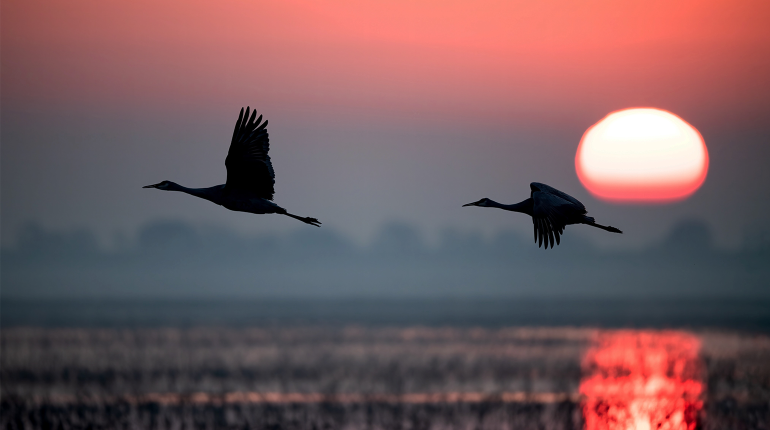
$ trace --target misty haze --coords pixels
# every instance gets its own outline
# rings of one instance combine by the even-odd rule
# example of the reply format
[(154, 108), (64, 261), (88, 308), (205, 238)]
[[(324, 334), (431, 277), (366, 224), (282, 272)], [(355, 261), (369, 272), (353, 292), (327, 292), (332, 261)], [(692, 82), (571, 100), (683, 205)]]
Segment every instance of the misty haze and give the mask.
[(770, 240), (758, 236), (735, 251), (715, 248), (708, 226), (696, 220), (685, 220), (675, 225), (664, 241), (640, 250), (602, 250), (572, 233), (581, 226), (570, 226), (560, 247), (548, 251), (514, 232), (502, 232), (491, 237), (450, 229), (442, 231), (436, 244), (428, 244), (418, 228), (403, 222), (386, 223), (370, 243), (362, 246), (331, 229), (301, 229), (285, 234), (239, 235), (223, 227), (198, 227), (181, 221), (161, 220), (144, 225), (136, 236), (109, 250), (99, 246), (94, 234), (86, 230), (65, 232), (48, 230), (30, 223), (18, 235), (18, 244), (2, 250), (4, 296), (8, 298), (117, 297), (153, 297), (157, 298), (210, 297), (293, 298), (304, 297), (437, 297), (612, 297), (619, 298), (678, 297), (684, 300), (707, 297), (738, 297), (769, 298), (766, 283), (769, 272)]

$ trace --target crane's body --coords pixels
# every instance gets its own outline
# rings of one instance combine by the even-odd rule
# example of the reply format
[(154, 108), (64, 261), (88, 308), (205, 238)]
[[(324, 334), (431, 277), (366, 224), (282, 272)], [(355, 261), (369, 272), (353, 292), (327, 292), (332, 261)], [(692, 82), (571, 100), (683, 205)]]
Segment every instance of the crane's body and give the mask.
[(581, 202), (565, 193), (542, 183), (532, 182), (530, 186), (531, 190), (530, 198), (518, 203), (509, 205), (499, 203), (487, 198), (462, 206), (492, 207), (515, 212), (523, 213), (532, 217), (535, 241), (541, 247), (545, 241), (545, 248), (554, 247), (554, 242), (560, 245), (560, 236), (563, 232), (566, 225), (579, 224), (585, 224), (615, 233), (623, 233), (618, 228), (597, 224), (593, 217), (586, 216), (587, 210)]
[(269, 137), (266, 129), (267, 121), (261, 123), (262, 116), (255, 120), (256, 109), (249, 119), (249, 107), (245, 111), (241, 109), (225, 164), (227, 168), (227, 183), (206, 188), (188, 188), (170, 181), (164, 181), (157, 184), (149, 185), (143, 188), (156, 188), (162, 190), (183, 192), (212, 202), (233, 211), (246, 212), (256, 214), (279, 214), (288, 216), (314, 226), (320, 226), (320, 222), (314, 218), (293, 215), (272, 201), (274, 190), (274, 181), (275, 175), (269, 155)]

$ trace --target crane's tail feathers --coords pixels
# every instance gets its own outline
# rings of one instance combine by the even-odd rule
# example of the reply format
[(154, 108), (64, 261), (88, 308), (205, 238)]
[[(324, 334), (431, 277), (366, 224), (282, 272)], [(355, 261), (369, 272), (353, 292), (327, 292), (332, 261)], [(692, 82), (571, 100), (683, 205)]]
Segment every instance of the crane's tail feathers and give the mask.
[(618, 233), (622, 234), (623, 232), (620, 230), (614, 227), (610, 226), (606, 226), (591, 222), (592, 223), (587, 223), (585, 224), (590, 225), (604, 230), (609, 232)]
[(320, 227), (321, 222), (314, 218), (308, 217), (302, 217), (288, 213), (283, 214), (293, 218), (308, 224), (318, 227)]

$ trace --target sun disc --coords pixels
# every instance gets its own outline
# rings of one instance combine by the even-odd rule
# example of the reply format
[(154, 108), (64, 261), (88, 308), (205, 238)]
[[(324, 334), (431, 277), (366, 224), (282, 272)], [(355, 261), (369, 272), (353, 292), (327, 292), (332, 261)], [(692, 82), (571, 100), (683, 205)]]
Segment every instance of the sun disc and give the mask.
[(705, 181), (709, 161), (706, 146), (699, 132), (692, 126), (674, 114), (663, 110), (651, 108), (631, 108), (611, 113), (591, 127), (584, 133), (577, 151), (575, 162), (577, 174), (581, 182), (594, 195), (607, 201), (648, 202), (662, 202), (680, 200), (692, 195)]

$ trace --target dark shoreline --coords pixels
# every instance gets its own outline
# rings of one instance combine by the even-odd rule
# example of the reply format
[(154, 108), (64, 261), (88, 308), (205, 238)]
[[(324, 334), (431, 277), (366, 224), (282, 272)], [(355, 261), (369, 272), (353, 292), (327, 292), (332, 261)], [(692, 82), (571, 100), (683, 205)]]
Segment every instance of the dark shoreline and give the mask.
[(400, 299), (386, 298), (238, 299), (203, 298), (178, 300), (166, 299), (16, 299), (3, 297), (0, 301), (0, 322), (3, 327), (33, 326), (38, 327), (176, 327), (221, 326), (229, 327), (322, 325), (333, 326), (355, 325), (370, 326), (454, 326), (458, 327), (565, 326), (616, 328), (725, 329), (753, 332), (770, 332), (770, 299), (676, 298), (421, 298)]

